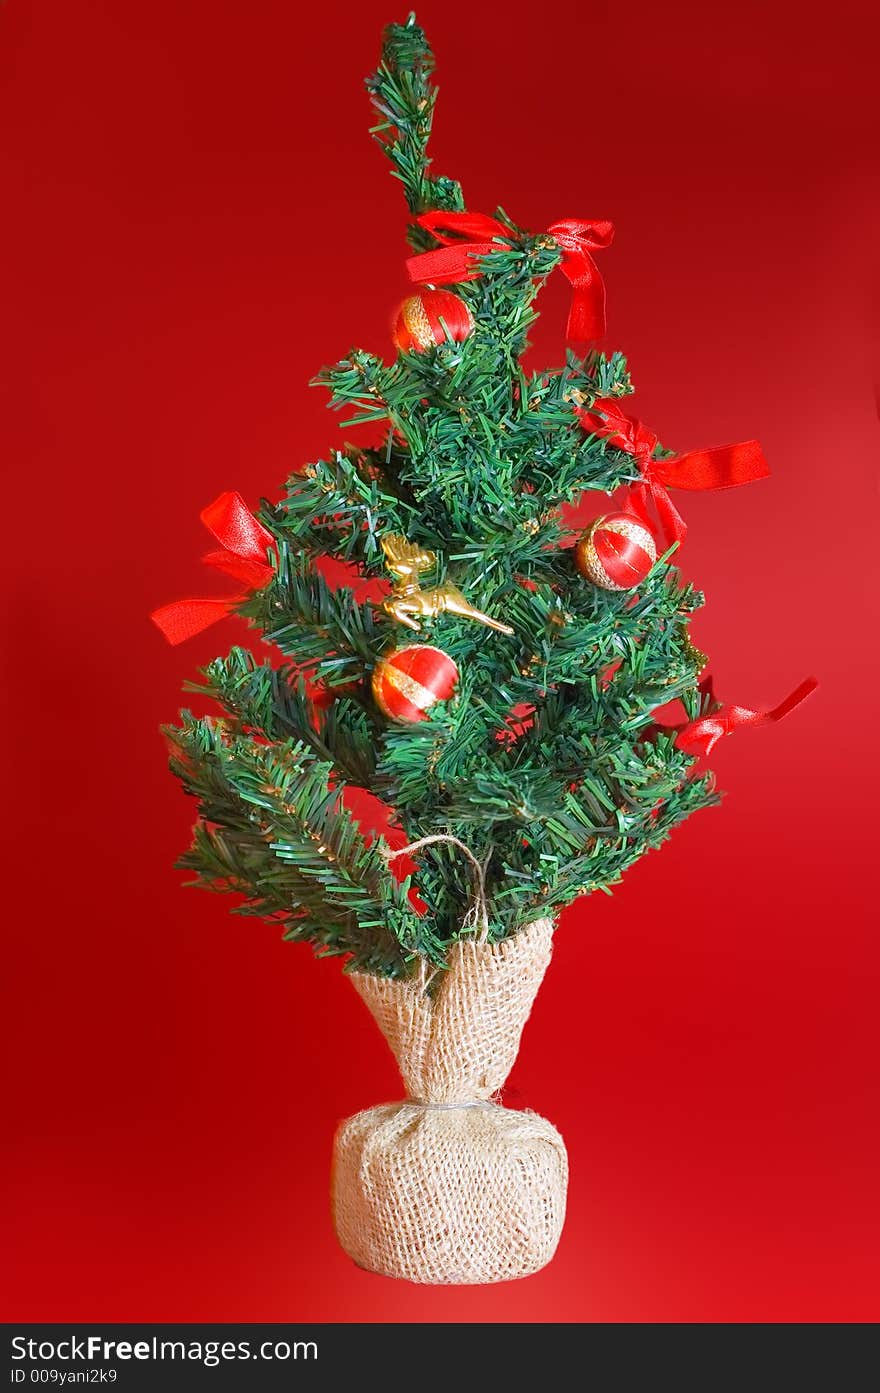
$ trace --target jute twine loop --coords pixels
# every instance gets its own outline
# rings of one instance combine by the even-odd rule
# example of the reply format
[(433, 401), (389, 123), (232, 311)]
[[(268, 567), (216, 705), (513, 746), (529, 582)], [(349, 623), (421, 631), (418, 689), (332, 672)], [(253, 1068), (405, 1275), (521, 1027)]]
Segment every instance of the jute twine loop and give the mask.
[(489, 932), (489, 920), (484, 868), (470, 848), (458, 838), (449, 834), (436, 834), (426, 836), (395, 850), (385, 846), (380, 850), (388, 865), (403, 855), (410, 854), (430, 844), (443, 843), (453, 845), (462, 852), (471, 863), (474, 871), (475, 892), (473, 901), (465, 917), (463, 927), (465, 932), (472, 928), (479, 928), (478, 942), (482, 944), (487, 941)]

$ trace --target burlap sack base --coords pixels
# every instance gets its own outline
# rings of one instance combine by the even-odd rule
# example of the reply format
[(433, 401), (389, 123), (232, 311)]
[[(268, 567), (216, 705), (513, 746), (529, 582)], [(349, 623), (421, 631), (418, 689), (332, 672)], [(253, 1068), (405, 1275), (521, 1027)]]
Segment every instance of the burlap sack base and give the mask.
[(492, 1104), (439, 1111), (407, 1103), (387, 1104), (361, 1112), (340, 1125), (334, 1142), (333, 1200), (335, 1227), (341, 1246), (361, 1268), (422, 1284), (491, 1283), (529, 1276), (548, 1263), (556, 1250), (564, 1220), (568, 1169), (565, 1146), (554, 1126), (533, 1112), (509, 1110)]
[(352, 982), (373, 1013), (399, 1063), (410, 1099), (363, 1111), (340, 1125), (334, 1143), (332, 1198), (335, 1227), (342, 1247), (361, 1268), (420, 1283), (489, 1283), (531, 1275), (547, 1263), (555, 1251), (564, 1221), (568, 1166), (564, 1144), (556, 1129), (535, 1113), (509, 1110), (488, 1101), (503, 1083), (515, 1059), (521, 1034), (550, 958), (553, 923), (541, 919), (497, 946), (464, 940), (454, 946), (439, 990), (428, 996), (421, 985), (352, 973)]

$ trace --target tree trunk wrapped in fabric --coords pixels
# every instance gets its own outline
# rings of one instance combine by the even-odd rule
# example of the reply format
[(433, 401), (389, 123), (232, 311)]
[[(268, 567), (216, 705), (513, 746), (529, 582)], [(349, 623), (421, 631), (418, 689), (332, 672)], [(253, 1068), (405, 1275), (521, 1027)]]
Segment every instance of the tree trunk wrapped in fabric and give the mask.
[(555, 1252), (565, 1213), (567, 1158), (562, 1138), (550, 1124), (532, 1112), (509, 1111), (493, 1102), (517, 1056), (522, 1030), (550, 960), (553, 921), (543, 918), (496, 945), (462, 939), (450, 949), (448, 967), (433, 994), (420, 979), (400, 981), (357, 972), (351, 978), (396, 1056), (409, 1097), (404, 1102), (371, 1108), (342, 1123), (334, 1144), (333, 1209), (341, 1245), (362, 1267), (419, 1282), (491, 1282), (528, 1275), (546, 1264)]

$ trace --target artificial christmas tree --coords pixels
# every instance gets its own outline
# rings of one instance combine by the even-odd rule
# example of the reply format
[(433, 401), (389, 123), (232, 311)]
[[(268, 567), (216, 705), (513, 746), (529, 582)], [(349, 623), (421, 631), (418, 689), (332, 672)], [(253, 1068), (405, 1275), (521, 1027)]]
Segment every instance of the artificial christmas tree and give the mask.
[[(174, 642), (233, 610), (247, 617), (283, 658), (263, 662), (238, 647), (208, 666), (195, 690), (219, 702), (223, 714), (171, 726), (172, 768), (200, 806), (192, 848), (181, 861), (204, 887), (240, 896), (237, 911), (279, 923), (286, 937), (340, 957), (398, 1059), (409, 1097), (348, 1119), (336, 1137), (333, 1189), (336, 1230), (345, 1249), (363, 1266), (421, 1282), (492, 1281), (534, 1272), (552, 1256), (563, 1221), (567, 1170), (563, 1141), (548, 1122), (493, 1102), (516, 1056), (521, 1032), (546, 968), (557, 915), (577, 896), (608, 887), (687, 816), (717, 800), (709, 776), (694, 771), (695, 758), (731, 729), (784, 715), (812, 684), (768, 714), (718, 704), (687, 626), (703, 599), (669, 562), (685, 530), (666, 488), (723, 488), (767, 473), (756, 443), (670, 459), (653, 434), (619, 408), (631, 388), (624, 358), (592, 347), (605, 328), (604, 289), (593, 254), (611, 245), (611, 224), (565, 220), (533, 235), (506, 217), (466, 212), (458, 183), (430, 173), (426, 150), (433, 115), (432, 56), (414, 18), (386, 30), (381, 64), (367, 85), (380, 120), (374, 131), (402, 183), (411, 215), (409, 275), (422, 288), (399, 312), (393, 332), (399, 352), (390, 365), (358, 349), (320, 375), (336, 404), (377, 429), (375, 446), (342, 449), (292, 475), (280, 500), (253, 517), (237, 495), (225, 495), (202, 516), (223, 547), (206, 559), (245, 587), (230, 600), (183, 601), (153, 616)], [(537, 293), (558, 266), (572, 285), (565, 366), (528, 374), (521, 364)], [(349, 809), (350, 791), (366, 788), (387, 806), (395, 837), (366, 836)], [(352, 586), (331, 589), (317, 565), (325, 555), (350, 563), (356, 580), (385, 580), (385, 598), (373, 603)], [(592, 491), (604, 520), (583, 538), (566, 525), (564, 508)], [(657, 723), (656, 711), (677, 699), (685, 713), (678, 725)], [(404, 853), (416, 859), (413, 875), (397, 869)], [(620, 490), (622, 497), (609, 517), (607, 496)]]

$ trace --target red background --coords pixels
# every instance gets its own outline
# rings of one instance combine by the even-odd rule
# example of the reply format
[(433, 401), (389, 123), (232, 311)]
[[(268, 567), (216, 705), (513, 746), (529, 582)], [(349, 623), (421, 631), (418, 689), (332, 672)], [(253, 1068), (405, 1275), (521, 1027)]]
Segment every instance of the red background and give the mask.
[[(876, 908), (876, 411), (872, 393), (868, 249), (877, 239), (873, 62), (864, 9), (841, 3), (815, 24), (797, 4), (688, 5), (561, 0), (550, 8), (425, 2), (419, 11), (441, 59), (435, 167), (462, 177), (470, 208), (506, 207), (536, 229), (561, 216), (613, 217), (618, 240), (603, 258), (613, 343), (629, 353), (642, 414), (678, 449), (760, 436), (775, 472), (769, 481), (725, 495), (688, 497), (686, 566), (711, 599), (695, 628), (727, 700), (772, 704), (812, 670), (822, 690), (778, 729), (734, 736), (713, 757), (726, 799), (636, 868), (613, 898), (595, 897), (567, 912), (507, 1097), (551, 1117), (568, 1140), (572, 1166), (569, 1218), (555, 1263), (527, 1282), (489, 1289), (419, 1290), (357, 1271), (335, 1246), (326, 1201), (331, 1134), (338, 1118), (401, 1092), (390, 1055), (337, 965), (278, 942), (274, 929), (228, 916), (225, 901), (183, 891), (171, 862), (187, 841), (192, 810), (166, 771), (157, 725), (177, 710), (182, 679), (244, 632), (233, 622), (173, 651), (147, 621), (152, 606), (202, 588), (200, 508), (224, 488), (274, 496), (288, 470), (339, 442), (340, 428), (307, 378), (354, 343), (386, 353), (388, 315), (403, 286), (403, 200), (370, 139), (362, 84), (392, 2), (303, 7), (276, 0), (8, 4), (2, 10), (3, 453), (9, 465), (3, 552), (8, 658), (2, 800), (8, 818), (3, 1022), (8, 1029), (6, 1318), (441, 1320), (867, 1319), (879, 1317), (878, 941), (869, 920)], [(536, 356), (558, 361), (567, 294), (561, 278), (545, 294)]]

